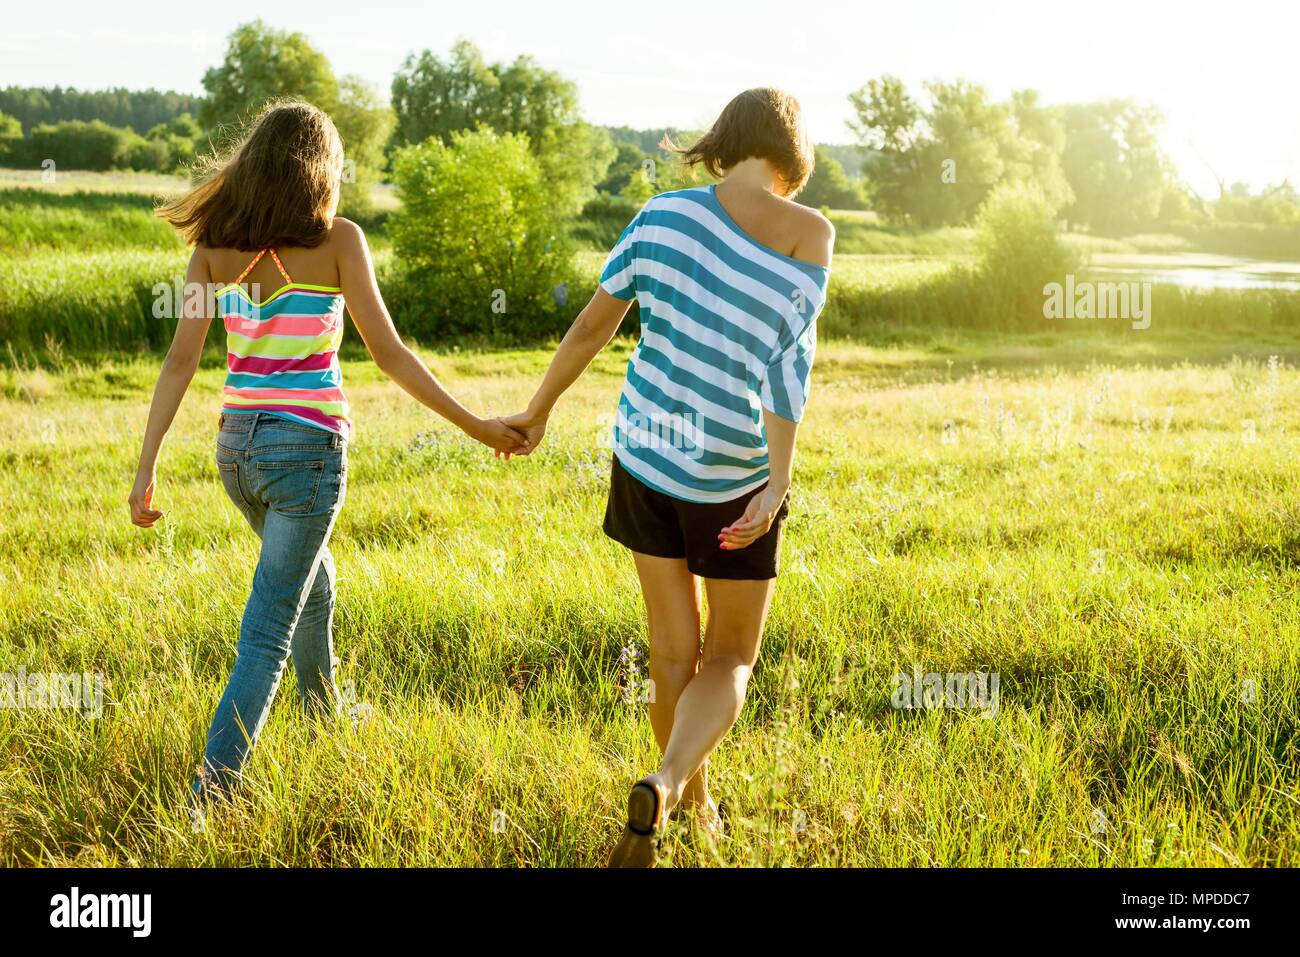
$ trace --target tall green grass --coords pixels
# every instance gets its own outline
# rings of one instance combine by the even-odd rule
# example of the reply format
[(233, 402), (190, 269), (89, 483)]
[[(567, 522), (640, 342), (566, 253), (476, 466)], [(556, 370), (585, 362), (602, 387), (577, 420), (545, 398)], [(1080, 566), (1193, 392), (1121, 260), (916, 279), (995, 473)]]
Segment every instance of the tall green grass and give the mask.
[[(1300, 433), (1300, 348), (1280, 341), (1281, 361), (1183, 360), (1197, 341), (1122, 337), (1106, 364), (1081, 365), (1078, 341), (1046, 335), (1028, 364), (1003, 355), (1025, 337), (956, 332), (946, 343), (874, 347), (823, 340), (801, 446), (776, 602), (745, 713), (710, 765), (714, 791), (732, 805), (732, 827), (717, 845), (675, 826), (666, 845), (669, 864), (1073, 866), (1294, 865), (1300, 860), (1300, 685), (1297, 437)], [(180, 808), (232, 655), (257, 541), (222, 494), (211, 460), (220, 364), (201, 371), (165, 449), (156, 497), (167, 516), (153, 534), (131, 527), (124, 504), (157, 360), (126, 356), (92, 362), (66, 356), (0, 374), (0, 671), (101, 671), (107, 680), (103, 717), (0, 709), (0, 864), (95, 865), (599, 865), (617, 835), (627, 786), (656, 762), (644, 706), (623, 697), (622, 649), (646, 650), (643, 613), (629, 556), (599, 533), (609, 462), (601, 443), (631, 342), (620, 339), (557, 409), (545, 445), (531, 458), (500, 463), (409, 400), (367, 362), (344, 363), (357, 423), (346, 504), (332, 545), (340, 571), (336, 647), (347, 706), (339, 719), (314, 727), (299, 715), (289, 674), (237, 801), (194, 834)], [(544, 350), (430, 354), (435, 369), (473, 409), (503, 412), (522, 405), (549, 357)], [(998, 713), (892, 708), (893, 675), (913, 669), (999, 674)]]
[[(49, 338), (72, 350), (158, 349), (170, 342), (175, 320), (154, 317), (158, 285), (174, 284), (184, 276), (185, 253), (126, 251), (18, 256), (0, 261), (0, 338), (20, 350), (40, 349)], [(952, 329), (1034, 333), (1087, 331), (1124, 333), (1130, 327), (1122, 320), (1045, 320), (1039, 290), (1026, 307), (1007, 300), (1011, 290), (995, 285), (973, 265), (922, 259), (857, 257), (837, 256), (826, 309), (819, 321), (824, 336), (881, 341), (903, 330)], [(1127, 333), (1136, 336), (1198, 330), (1222, 336), (1241, 335), (1247, 338), (1300, 328), (1300, 294), (1281, 290), (1192, 289), (1160, 284), (1154, 287), (1152, 330)], [(381, 250), (375, 257), (381, 288), (402, 334), (432, 344), (439, 342), (433, 325), (404, 292), (400, 269), (389, 251)], [(534, 330), (533, 341), (544, 341), (560, 334), (593, 292), (602, 256), (591, 252), (578, 258), (579, 275), (570, 283), (568, 308)], [(635, 307), (624, 324), (623, 333), (636, 332)]]
[[(1248, 340), (1263, 332), (1286, 334), (1300, 328), (1300, 294), (1287, 290), (1198, 289), (1162, 283), (1152, 285), (1151, 330), (1137, 331), (1124, 319), (1045, 319), (1041, 287), (1027, 288), (1017, 281), (996, 282), (972, 264), (925, 261), (882, 263), (866, 258), (837, 257), (827, 306), (819, 323), (825, 335), (873, 340), (899, 329), (947, 328), (1028, 333), (1048, 333), (1089, 329), (1137, 336), (1196, 330), (1223, 336), (1244, 335)], [(1081, 271), (1076, 278), (1086, 280), (1086, 273)], [(1064, 272), (1054, 281), (1065, 282)]]
[(33, 250), (95, 252), (110, 250), (180, 250), (184, 245), (171, 227), (156, 216), (154, 198), (145, 194), (90, 192), (63, 193), (21, 188), (0, 190), (0, 251), (16, 252)]

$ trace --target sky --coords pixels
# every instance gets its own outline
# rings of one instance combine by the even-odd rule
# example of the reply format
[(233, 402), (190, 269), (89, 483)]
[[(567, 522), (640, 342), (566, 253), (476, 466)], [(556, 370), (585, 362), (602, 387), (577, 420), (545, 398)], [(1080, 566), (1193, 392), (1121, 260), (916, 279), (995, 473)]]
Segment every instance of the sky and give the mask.
[(896, 74), (916, 93), (924, 80), (962, 78), (983, 84), (999, 99), (1017, 88), (1036, 88), (1047, 103), (1125, 97), (1159, 106), (1166, 116), (1164, 145), (1190, 186), (1208, 198), (1216, 194), (1216, 177), (1257, 187), (1287, 178), (1300, 184), (1300, 54), (1300, 4), (1292, 0), (1236, 0), (1232, 3), (1099, 0), (1089, 3), (929, 0), (896, 3), (747, 0), (716, 0), (707, 4), (517, 0), (454, 0), (439, 3), (321, 0), (232, 0), (204, 6), (123, 0), (66, 0), (57, 4), (8, 4), (0, 17), (0, 85), (150, 88), (200, 93), (202, 73), (222, 58), (226, 36), (236, 25), (260, 17), (275, 27), (302, 32), (328, 56), (337, 74), (357, 73), (384, 91), (407, 53), (427, 48), (443, 54), (459, 37), (472, 40), (491, 62), (526, 54), (578, 83), (585, 117), (595, 123), (638, 127), (704, 128), (733, 94), (755, 85), (780, 85), (800, 98), (813, 136), (819, 142), (850, 143), (848, 94), (882, 73)]

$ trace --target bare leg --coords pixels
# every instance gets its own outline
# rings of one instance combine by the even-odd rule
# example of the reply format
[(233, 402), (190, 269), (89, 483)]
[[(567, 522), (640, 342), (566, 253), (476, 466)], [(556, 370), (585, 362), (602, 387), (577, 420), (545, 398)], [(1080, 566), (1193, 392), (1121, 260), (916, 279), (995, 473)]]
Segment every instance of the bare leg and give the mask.
[(775, 580), (737, 581), (706, 579), (708, 614), (701, 667), (677, 698), (672, 727), (660, 772), (649, 777), (667, 791), (665, 813), (684, 798), (688, 781), (704, 766), (705, 761), (734, 724), (742, 709), (750, 675), (758, 656), (765, 621), (774, 589)]
[[(646, 606), (649, 638), (649, 674), (652, 692), (648, 707), (651, 724), (661, 751), (666, 749), (673, 726), (675, 709), (681, 692), (696, 674), (700, 663), (700, 597), (699, 580), (687, 570), (685, 561), (633, 553)], [(681, 801), (688, 806), (711, 804), (707, 791), (706, 769), (702, 767), (684, 787)]]

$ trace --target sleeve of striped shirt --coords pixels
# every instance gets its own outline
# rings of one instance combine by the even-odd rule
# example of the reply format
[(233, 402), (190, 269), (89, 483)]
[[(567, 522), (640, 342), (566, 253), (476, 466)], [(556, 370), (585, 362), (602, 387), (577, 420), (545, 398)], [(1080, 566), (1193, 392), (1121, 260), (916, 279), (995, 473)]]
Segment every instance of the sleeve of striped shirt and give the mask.
[(782, 344), (767, 366), (760, 396), (764, 408), (777, 415), (795, 422), (801, 421), (809, 395), (811, 370), (816, 346), (815, 320), (806, 324), (798, 337), (787, 331), (782, 337)]
[(635, 297), (635, 277), (633, 265), (635, 257), (636, 234), (645, 212), (644, 206), (634, 219), (630, 222), (609, 254), (601, 273), (600, 285), (608, 294), (628, 302)]

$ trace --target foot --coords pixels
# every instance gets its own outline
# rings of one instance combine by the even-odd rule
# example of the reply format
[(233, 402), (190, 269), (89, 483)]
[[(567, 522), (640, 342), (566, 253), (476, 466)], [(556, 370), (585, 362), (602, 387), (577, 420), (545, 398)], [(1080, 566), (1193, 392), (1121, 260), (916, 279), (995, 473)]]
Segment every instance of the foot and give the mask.
[(704, 802), (692, 803), (684, 801), (675, 808), (671, 816), (672, 820), (686, 819), (691, 825), (708, 833), (715, 839), (721, 837), (728, 815), (726, 802), (714, 802), (710, 796)]
[(633, 867), (651, 867), (655, 864), (658, 839), (665, 820), (669, 797), (668, 790), (651, 774), (634, 785), (629, 795), (627, 823), (620, 841), (611, 853), (607, 865), (612, 868)]

